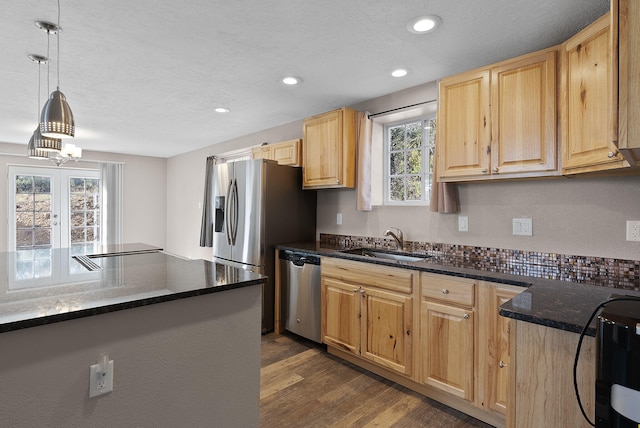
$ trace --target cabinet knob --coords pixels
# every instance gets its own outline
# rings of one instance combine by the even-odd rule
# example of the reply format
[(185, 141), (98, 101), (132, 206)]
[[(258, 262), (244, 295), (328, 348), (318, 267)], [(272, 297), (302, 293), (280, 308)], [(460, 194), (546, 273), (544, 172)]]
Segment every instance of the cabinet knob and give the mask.
[(300, 323), (302, 321), (300, 319), (296, 319), (297, 323)]
[(615, 151), (617, 152), (608, 152), (607, 156), (609, 157), (607, 158), (613, 158), (617, 156), (618, 156), (619, 152)]
[(358, 289), (354, 289), (353, 292), (356, 293), (358, 292)]
[(463, 316), (464, 319), (469, 319), (469, 315), (465, 313)]
[(508, 365), (503, 361), (502, 360), (499, 362), (499, 366), (500, 368), (504, 368)]
[(499, 170), (496, 166), (493, 170), (494, 173), (498, 173), (499, 171)]
[(486, 169), (487, 168), (483, 169), (480, 171), (484, 174), (485, 174), (489, 171)]
[(441, 290), (442, 294), (449, 294), (449, 290), (445, 288), (444, 288)]
[(365, 290), (363, 289), (361, 289), (360, 292), (361, 295), (364, 295), (365, 294)]

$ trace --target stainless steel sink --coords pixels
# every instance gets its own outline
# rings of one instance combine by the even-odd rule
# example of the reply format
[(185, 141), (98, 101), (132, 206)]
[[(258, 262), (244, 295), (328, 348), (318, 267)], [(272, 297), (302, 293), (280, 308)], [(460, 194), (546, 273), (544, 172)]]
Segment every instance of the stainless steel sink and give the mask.
[(362, 256), (407, 262), (414, 262), (423, 261), (428, 259), (432, 256), (412, 253), (401, 252), (397, 252), (364, 248), (357, 248), (353, 249), (339, 251), (348, 254), (360, 255)]

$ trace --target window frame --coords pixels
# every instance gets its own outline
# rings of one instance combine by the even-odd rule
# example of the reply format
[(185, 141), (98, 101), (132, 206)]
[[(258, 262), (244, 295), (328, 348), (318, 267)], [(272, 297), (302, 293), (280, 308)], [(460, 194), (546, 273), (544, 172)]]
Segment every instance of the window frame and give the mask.
[[(384, 195), (383, 204), (386, 206), (428, 206), (430, 202), (430, 190), (433, 183), (433, 171), (430, 167), (429, 162), (430, 149), (435, 151), (435, 144), (431, 147), (428, 141), (429, 133), (423, 131), (428, 121), (436, 120), (436, 113), (431, 114), (421, 114), (417, 116), (396, 121), (385, 123), (383, 130), (383, 176)], [(423, 192), (422, 199), (418, 200), (400, 201), (390, 199), (391, 174), (390, 173), (390, 158), (391, 152), (390, 148), (389, 129), (415, 122), (420, 121), (423, 130), (420, 149), (422, 152), (422, 166), (423, 170), (422, 177)], [(405, 173), (404, 176), (415, 175)]]

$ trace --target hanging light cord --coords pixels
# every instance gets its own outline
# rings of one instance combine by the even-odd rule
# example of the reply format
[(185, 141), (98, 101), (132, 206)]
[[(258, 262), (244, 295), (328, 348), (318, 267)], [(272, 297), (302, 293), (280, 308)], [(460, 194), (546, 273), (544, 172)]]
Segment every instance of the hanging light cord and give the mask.
[(57, 3), (58, 8), (57, 27), (58, 25), (57, 34), (57, 90), (59, 90), (60, 84), (60, 73), (59, 69), (60, 59), (60, 41), (59, 43), (61, 29), (60, 24), (60, 0), (58, 0)]

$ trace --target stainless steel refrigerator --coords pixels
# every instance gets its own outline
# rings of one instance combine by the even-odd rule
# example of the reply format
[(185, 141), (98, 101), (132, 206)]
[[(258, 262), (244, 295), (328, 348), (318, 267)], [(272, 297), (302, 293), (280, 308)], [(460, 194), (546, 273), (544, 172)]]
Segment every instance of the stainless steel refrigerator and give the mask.
[(302, 190), (301, 168), (281, 165), (274, 161), (260, 159), (226, 163), (213, 166), (212, 201), (214, 206), (212, 223), (213, 231), (213, 255), (215, 260), (236, 265), (269, 276), (263, 288), (262, 333), (274, 330), (275, 278), (275, 250), (274, 245), (279, 244), (315, 240), (316, 223), (316, 191)]

